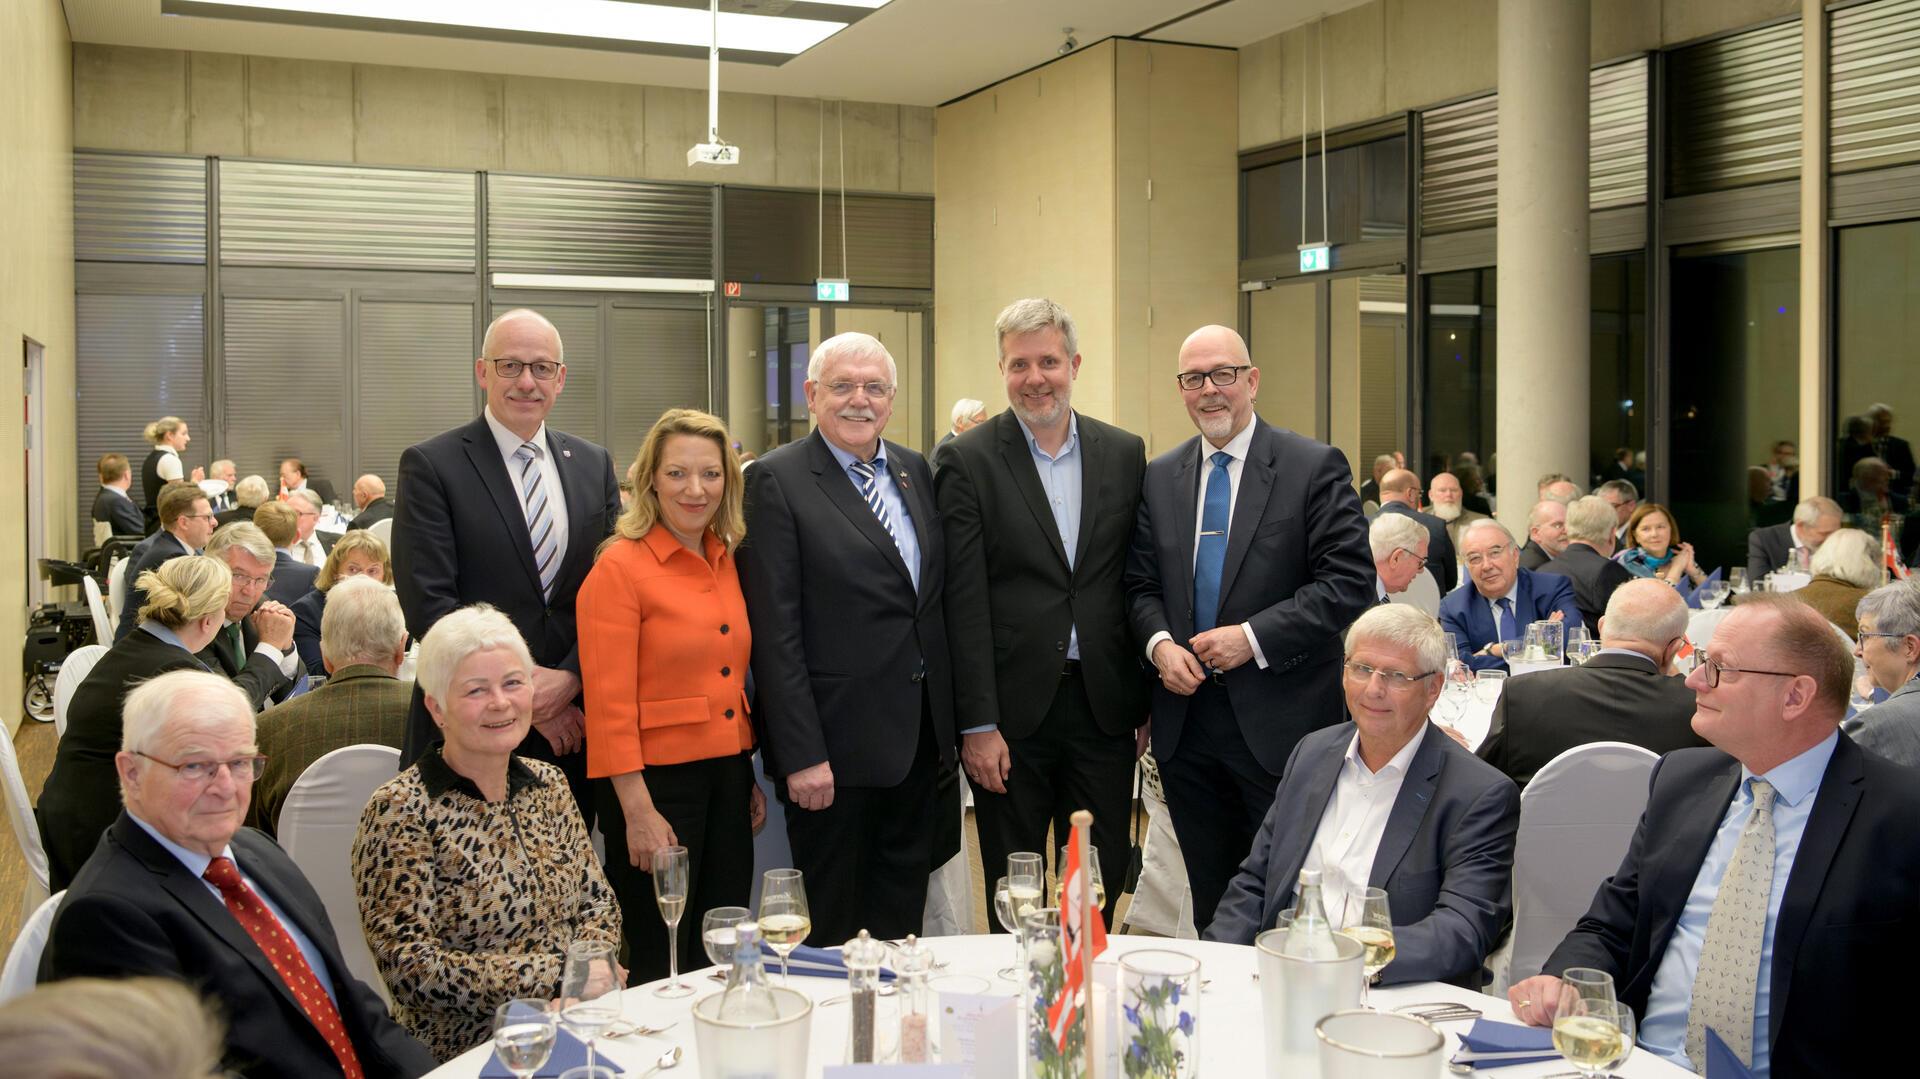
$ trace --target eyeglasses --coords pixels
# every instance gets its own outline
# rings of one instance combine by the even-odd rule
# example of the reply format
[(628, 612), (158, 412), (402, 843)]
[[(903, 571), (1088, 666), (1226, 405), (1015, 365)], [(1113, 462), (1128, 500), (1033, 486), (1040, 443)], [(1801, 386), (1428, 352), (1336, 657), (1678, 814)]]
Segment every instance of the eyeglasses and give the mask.
[(220, 768), (225, 767), (236, 782), (249, 784), (263, 769), (268, 758), (263, 755), (252, 755), (224, 761), (195, 761), (179, 763), (170, 762), (141, 751), (134, 751), (135, 755), (140, 756), (174, 770), (184, 779), (190, 782), (207, 782), (216, 776)]
[(1376, 674), (1383, 678), (1388, 688), (1395, 692), (1408, 690), (1427, 678), (1433, 677), (1436, 671), (1418, 675), (1410, 675), (1400, 672), (1375, 668), (1359, 662), (1350, 661), (1343, 664), (1348, 682), (1358, 686), (1363, 686), (1369, 683)]
[(1496, 545), (1480, 553), (1467, 556), (1464, 561), (1469, 568), (1476, 568), (1488, 561), (1499, 560), (1511, 549), (1509, 545)]
[(525, 370), (530, 370), (536, 380), (543, 381), (550, 381), (556, 378), (564, 364), (552, 361), (542, 361), (526, 362), (508, 359), (495, 359), (491, 361), (497, 376), (507, 379), (516, 379)]
[(264, 588), (272, 583), (273, 578), (271, 574), (263, 576), (254, 576), (232, 571), (232, 582), (235, 587)]
[(206, 514), (189, 514), (181, 515), (179, 519), (186, 520), (215, 520), (217, 516), (211, 513)]
[(1395, 550), (1408, 554), (1417, 560), (1420, 569), (1424, 569), (1429, 564), (1429, 558), (1418, 554), (1414, 549), (1404, 547), (1400, 547)]
[(1206, 382), (1210, 381), (1216, 386), (1227, 386), (1236, 382), (1240, 372), (1252, 369), (1252, 365), (1238, 365), (1218, 368), (1205, 372), (1183, 372), (1176, 375), (1176, 380), (1182, 390), (1192, 391), (1201, 389)]
[(892, 396), (896, 387), (887, 383), (876, 381), (860, 383), (845, 381), (837, 381), (825, 384), (825, 388), (832, 397), (843, 398), (849, 397), (858, 389), (862, 390), (867, 397), (884, 399)]
[(1857, 635), (1863, 641), (1868, 638), (1880, 638), (1892, 641), (1902, 640), (1910, 634), (1868, 631), (1862, 630)]
[(1706, 689), (1718, 688), (1723, 673), (1751, 673), (1761, 675), (1784, 677), (1798, 677), (1794, 672), (1785, 672), (1740, 668), (1719, 663), (1701, 652), (1699, 666), (1704, 673), (1703, 678)]

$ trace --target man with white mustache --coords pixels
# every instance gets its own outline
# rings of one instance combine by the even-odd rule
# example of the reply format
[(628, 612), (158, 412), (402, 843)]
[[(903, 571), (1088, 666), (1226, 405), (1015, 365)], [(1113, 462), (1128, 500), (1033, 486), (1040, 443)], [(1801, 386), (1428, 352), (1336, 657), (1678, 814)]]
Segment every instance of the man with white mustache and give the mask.
[[(962, 761), (973, 786), (983, 865), (997, 878), (1010, 852), (1052, 850), (1047, 830), (1065, 837), (1073, 810), (1090, 809), (1103, 881), (1121, 881), (1127, 868), (1132, 772), (1144, 741), (1149, 685), (1127, 628), (1123, 577), (1146, 459), (1142, 438), (1071, 409), (1072, 388), (1082, 362), (1072, 316), (1052, 300), (1031, 297), (1010, 304), (997, 318), (998, 361), (1010, 408), (935, 451), (935, 483), (947, 546), (947, 621), (955, 671), (957, 720), (962, 734)], [(1106, 912), (1110, 918), (1121, 888), (1107, 889)]]
[(1224, 326), (1205, 326), (1191, 334), (1180, 349), (1176, 381), (1198, 435), (1149, 463), (1126, 577), (1134, 636), (1160, 675), (1152, 697), (1152, 743), (1192, 888), (1194, 925), (1203, 934), (1267, 812), (1290, 754), (1304, 734), (1343, 721), (1341, 634), (1375, 598), (1367, 526), (1344, 454), (1329, 446), (1268, 424), (1253, 412), (1260, 374), (1238, 333)]

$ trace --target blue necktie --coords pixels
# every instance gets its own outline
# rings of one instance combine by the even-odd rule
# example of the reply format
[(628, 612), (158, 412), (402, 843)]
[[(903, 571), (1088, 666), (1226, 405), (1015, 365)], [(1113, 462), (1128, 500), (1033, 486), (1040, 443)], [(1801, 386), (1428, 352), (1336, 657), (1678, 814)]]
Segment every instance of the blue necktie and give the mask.
[(1231, 499), (1231, 481), (1226, 468), (1232, 456), (1223, 451), (1212, 454), (1209, 459), (1213, 467), (1208, 476), (1194, 570), (1194, 629), (1197, 634), (1215, 628), (1219, 612), (1221, 583), (1227, 546)]
[(1496, 602), (1501, 611), (1499, 631), (1501, 641), (1521, 639), (1514, 613), (1511, 597), (1503, 597)]

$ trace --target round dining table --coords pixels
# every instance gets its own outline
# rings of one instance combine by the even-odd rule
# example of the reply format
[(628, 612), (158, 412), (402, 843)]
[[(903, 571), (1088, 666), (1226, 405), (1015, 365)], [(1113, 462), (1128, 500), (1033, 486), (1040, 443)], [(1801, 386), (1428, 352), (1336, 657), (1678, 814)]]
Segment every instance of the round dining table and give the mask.
[[(1203, 987), (1198, 1013), (1199, 1076), (1241, 1079), (1266, 1075), (1262, 1010), (1255, 949), (1250, 946), (1133, 935), (1110, 936), (1104, 959), (1138, 949), (1173, 949), (1198, 959)], [(639, 1076), (673, 1045), (682, 1048), (683, 1057), (672, 1071), (655, 1073), (661, 1079), (695, 1079), (700, 1073), (691, 1011), (693, 1002), (722, 989), (709, 969), (682, 974), (697, 992), (680, 998), (659, 998), (651, 990), (666, 980), (628, 989), (623, 995), (623, 1021), (649, 1028), (665, 1028), (654, 1034), (600, 1040), (599, 1052), (620, 1065), (629, 1079)], [(935, 960), (935, 985), (963, 992), (1015, 996), (1016, 984), (996, 974), (1012, 958), (1013, 942), (1007, 935), (970, 935), (926, 939)], [(793, 976), (789, 984), (814, 999), (807, 1077), (819, 1077), (827, 1066), (845, 1063), (849, 1009), (845, 1005), (847, 986), (843, 979)], [(1422, 983), (1372, 989), (1368, 1004), (1384, 1011), (1452, 1001), (1465, 1004), (1494, 1021), (1515, 1022), (1507, 1000), (1442, 983)], [(1638, 1048), (1613, 1074), (1631, 1079), (1666, 1079), (1693, 1074)], [(1564, 1060), (1508, 1066), (1472, 1073), (1497, 1079), (1536, 1079), (1574, 1074)], [(431, 1079), (475, 1079), (493, 1051), (488, 1043), (458, 1056), (430, 1074)], [(1457, 1034), (1471, 1027), (1472, 1019), (1435, 1024), (1447, 1037), (1448, 1058), (1459, 1048)], [(769, 962), (769, 981), (781, 985), (776, 963)], [(1468, 1073), (1449, 1071), (1443, 1063), (1435, 1079)], [(978, 1079), (1011, 1079), (1015, 1077), (979, 1075)]]

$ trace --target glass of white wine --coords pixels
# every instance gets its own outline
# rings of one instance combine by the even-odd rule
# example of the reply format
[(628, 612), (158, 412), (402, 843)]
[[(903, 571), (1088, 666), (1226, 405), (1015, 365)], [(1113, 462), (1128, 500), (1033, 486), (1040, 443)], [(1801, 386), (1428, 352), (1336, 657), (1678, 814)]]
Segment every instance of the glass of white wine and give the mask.
[(655, 850), (652, 859), (652, 879), (660, 912), (668, 931), (670, 950), (670, 977), (668, 983), (653, 989), (653, 996), (672, 998), (690, 995), (694, 989), (681, 981), (678, 963), (678, 926), (684, 914), (689, 888), (689, 854), (685, 846), (668, 846)]
[(611, 942), (592, 940), (577, 940), (568, 945), (562, 979), (560, 1020), (569, 1030), (587, 1043), (587, 1064), (594, 1064), (597, 1036), (620, 1018), (622, 985), (616, 960), (616, 945)]
[(1555, 1049), (1584, 1076), (1593, 1079), (1618, 1067), (1630, 1053), (1635, 1039), (1634, 1017), (1630, 1009), (1618, 1001), (1583, 997), (1574, 992), (1562, 992), (1552, 1029), (1552, 1039)]
[(1007, 874), (1004, 885), (1008, 901), (1007, 911), (1003, 914), (996, 912), (1003, 926), (1013, 935), (1015, 942), (1015, 962), (1013, 967), (999, 973), (1017, 981), (1020, 976), (1022, 937), (1021, 929), (1026, 915), (1044, 904), (1045, 870), (1043, 855), (1037, 852), (1014, 852), (1007, 855)]
[(810, 914), (801, 871), (796, 869), (771, 869), (763, 874), (758, 924), (763, 938), (781, 959), (782, 985), (788, 985), (788, 959), (793, 950), (804, 941), (811, 928)]
[[(1088, 852), (1094, 906), (1104, 909), (1106, 896), (1098, 855), (1098, 847), (1089, 843)], [(1056, 865), (1059, 871), (1060, 878), (1056, 883), (1055, 895), (1056, 901), (1054, 905), (1063, 910), (1068, 906), (1064, 892), (1065, 884), (1064, 875), (1067, 862), (1068, 847), (1062, 846), (1059, 853), (1059, 859)]]
[(735, 928), (738, 924), (751, 918), (751, 910), (736, 905), (712, 908), (702, 916), (702, 942), (709, 960), (722, 970), (715, 977), (724, 981), (726, 971), (730, 970), (737, 937)]
[(1388, 896), (1384, 889), (1373, 887), (1348, 889), (1340, 933), (1363, 946), (1362, 966), (1364, 977), (1361, 1004), (1367, 1008), (1368, 989), (1381, 970), (1391, 963), (1397, 951)]
[(548, 1001), (533, 999), (514, 999), (500, 1005), (496, 1012), (494, 1027), (494, 1047), (501, 1064), (518, 1079), (527, 1079), (538, 1071), (548, 1060), (557, 1036), (556, 1022)]

